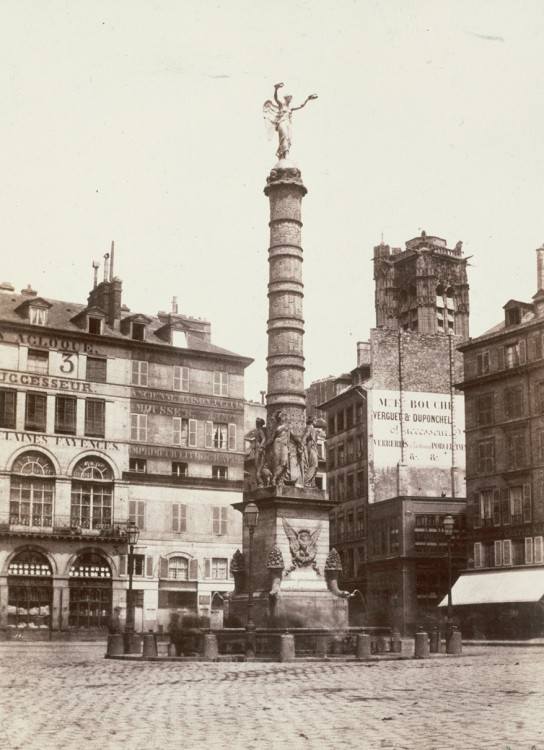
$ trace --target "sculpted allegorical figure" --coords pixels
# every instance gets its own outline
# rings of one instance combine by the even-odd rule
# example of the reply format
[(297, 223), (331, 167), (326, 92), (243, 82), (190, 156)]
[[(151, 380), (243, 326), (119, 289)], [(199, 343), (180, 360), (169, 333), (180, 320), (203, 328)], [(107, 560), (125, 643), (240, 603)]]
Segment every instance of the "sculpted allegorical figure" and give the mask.
[(304, 450), (304, 484), (307, 488), (315, 486), (315, 481), (318, 465), (318, 454), (317, 447), (318, 429), (315, 425), (315, 417), (307, 417), (307, 424), (301, 439)]
[(278, 410), (275, 415), (275, 424), (264, 446), (264, 451), (271, 447), (272, 479), (272, 485), (283, 485), (285, 481), (298, 478), (293, 476), (292, 463), (297, 463), (300, 467), (300, 460), (293, 462), (292, 457), (293, 444), (298, 457), (302, 452), (302, 445), (300, 440), (291, 430), (287, 420), (287, 416), (286, 412), (282, 410)]
[(292, 131), (292, 112), (303, 108), (309, 100), (316, 99), (317, 95), (313, 94), (307, 97), (305, 101), (298, 107), (291, 107), (292, 95), (287, 95), (280, 100), (278, 96), (278, 89), (283, 87), (284, 83), (279, 83), (274, 85), (274, 101), (268, 100), (264, 103), (263, 112), (269, 140), (272, 138), (273, 130), (277, 131), (279, 139), (279, 145), (276, 154), (279, 159), (286, 159), (289, 153), (291, 147)]

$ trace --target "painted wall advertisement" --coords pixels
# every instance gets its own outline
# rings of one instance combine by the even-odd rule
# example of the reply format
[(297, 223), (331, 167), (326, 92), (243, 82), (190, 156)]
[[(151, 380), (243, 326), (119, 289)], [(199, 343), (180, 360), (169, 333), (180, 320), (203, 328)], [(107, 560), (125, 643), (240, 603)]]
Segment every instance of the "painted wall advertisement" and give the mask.
[(372, 391), (371, 423), (369, 432), (372, 436), (375, 501), (396, 495), (398, 486), (398, 465), (402, 462), (406, 466), (405, 477), (407, 486), (403, 487), (401, 479), (400, 494), (434, 496), (458, 494), (460, 487), (453, 493), (451, 485), (451, 469), (458, 466), (464, 475), (465, 457), (464, 408), (464, 397), (460, 395), (453, 396), (453, 403), (448, 393), (404, 392), (401, 396), (399, 391)]

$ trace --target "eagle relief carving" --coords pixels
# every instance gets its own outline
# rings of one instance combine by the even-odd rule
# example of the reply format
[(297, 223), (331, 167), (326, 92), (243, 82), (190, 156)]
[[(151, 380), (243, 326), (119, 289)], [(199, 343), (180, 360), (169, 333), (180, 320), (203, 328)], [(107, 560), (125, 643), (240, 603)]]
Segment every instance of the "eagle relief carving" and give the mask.
[(292, 565), (287, 574), (298, 568), (306, 568), (311, 566), (316, 573), (320, 575), (316, 562), (317, 546), (318, 541), (321, 531), (322, 526), (321, 522), (313, 532), (305, 528), (301, 529), (297, 531), (290, 525), (286, 519), (282, 517), (282, 521), (285, 533), (289, 541), (289, 545), (292, 558)]

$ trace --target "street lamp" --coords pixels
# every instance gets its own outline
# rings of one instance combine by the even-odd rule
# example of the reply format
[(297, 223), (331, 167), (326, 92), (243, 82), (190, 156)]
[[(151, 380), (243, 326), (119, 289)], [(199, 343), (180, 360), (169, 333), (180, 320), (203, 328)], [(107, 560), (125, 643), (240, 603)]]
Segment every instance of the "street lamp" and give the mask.
[(258, 508), (254, 503), (250, 502), (245, 507), (243, 513), (243, 518), (244, 526), (248, 529), (249, 535), (248, 560), (248, 590), (247, 613), (246, 636), (246, 657), (251, 658), (255, 656), (256, 645), (255, 640), (255, 623), (253, 619), (253, 598), (252, 575), (252, 553), (253, 537), (258, 520), (259, 512)]
[(448, 592), (447, 615), (446, 626), (448, 632), (454, 629), (452, 606), (452, 581), (451, 558), (451, 543), (455, 521), (452, 515), (448, 514), (443, 518), (443, 524), (444, 532), (447, 538), (448, 560)]
[(134, 522), (130, 521), (127, 526), (126, 533), (126, 539), (129, 546), (128, 564), (129, 584), (127, 595), (127, 605), (125, 629), (125, 649), (127, 653), (132, 653), (132, 648), (130, 644), (135, 631), (135, 614), (133, 584), (134, 554), (134, 548), (138, 541), (139, 535), (139, 529)]

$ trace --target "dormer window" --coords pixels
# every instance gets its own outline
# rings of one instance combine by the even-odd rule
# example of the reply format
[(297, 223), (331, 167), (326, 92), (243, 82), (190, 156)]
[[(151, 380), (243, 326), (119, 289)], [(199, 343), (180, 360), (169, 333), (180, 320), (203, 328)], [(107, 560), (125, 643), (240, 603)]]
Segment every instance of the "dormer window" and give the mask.
[(187, 340), (187, 335), (185, 331), (173, 329), (172, 332), (172, 345), (179, 348), (187, 348), (188, 345)]
[(39, 325), (44, 326), (47, 322), (47, 308), (39, 306), (29, 306), (29, 322), (33, 325)]
[(507, 309), (505, 319), (506, 326), (518, 325), (521, 321), (521, 312), (519, 307), (512, 307), (514, 308)]
[(131, 336), (133, 340), (140, 341), (145, 341), (145, 334), (146, 328), (145, 324), (138, 322), (132, 322)]
[(92, 334), (98, 335), (102, 334), (102, 330), (103, 322), (102, 318), (92, 316), (88, 316), (87, 324), (88, 332)]

